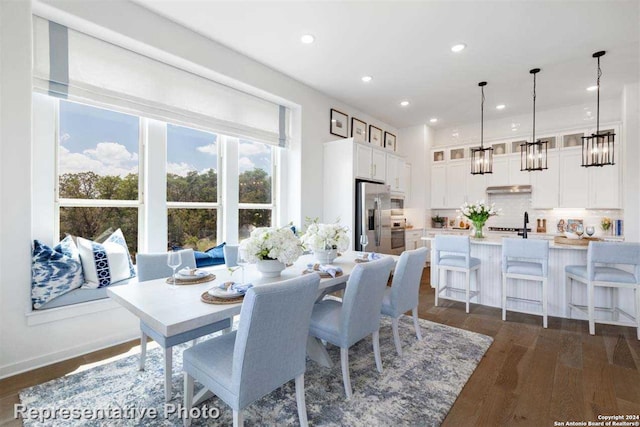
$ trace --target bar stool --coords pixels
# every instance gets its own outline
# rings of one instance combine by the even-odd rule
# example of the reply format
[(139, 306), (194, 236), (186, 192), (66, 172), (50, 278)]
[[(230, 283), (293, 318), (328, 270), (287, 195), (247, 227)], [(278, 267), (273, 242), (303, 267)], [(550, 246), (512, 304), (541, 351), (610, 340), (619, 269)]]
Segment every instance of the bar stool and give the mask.
[[(571, 318), (571, 309), (576, 309), (587, 315), (589, 323), (589, 331), (590, 335), (595, 335), (595, 323), (608, 324), (637, 327), (637, 339), (640, 340), (640, 293), (638, 288), (640, 284), (640, 243), (590, 242), (588, 247), (587, 260), (587, 265), (571, 265), (565, 267), (565, 280), (569, 314)], [(617, 306), (619, 288), (634, 290), (635, 317), (628, 313)], [(572, 287), (573, 281), (587, 285), (587, 306), (574, 304), (572, 298)], [(595, 307), (595, 287), (604, 287), (611, 291), (612, 307)], [(599, 320), (595, 318), (595, 310), (611, 312), (613, 320)], [(633, 267), (633, 271), (627, 271), (610, 265), (624, 265), (628, 267)], [(618, 320), (620, 314), (630, 319), (632, 322), (622, 322)]]
[[(549, 242), (545, 240), (537, 240), (504, 238), (502, 248), (502, 320), (506, 322), (506, 314), (507, 310), (537, 315), (542, 314), (543, 320), (543, 327), (547, 329), (548, 303), (548, 272)], [(538, 300), (508, 296), (507, 291), (508, 279), (523, 280), (541, 282), (542, 288), (542, 299)], [(516, 301), (540, 304), (542, 308), (541, 313), (519, 309), (507, 308), (507, 301)]]
[[(456, 299), (449, 296), (442, 299), (448, 299), (466, 302), (466, 313), (469, 313), (469, 309), (470, 299), (476, 297), (479, 304), (479, 286), (478, 273), (481, 263), (480, 259), (476, 258), (470, 256), (470, 240), (468, 236), (449, 236), (437, 235), (435, 239), (435, 261), (438, 272), (438, 278), (435, 295), (435, 306), (438, 306), (438, 302), (440, 293), (446, 290), (462, 293), (465, 292), (465, 299)], [(446, 284), (447, 274), (448, 271), (460, 272), (465, 273), (465, 288), (463, 289), (454, 287)], [(476, 290), (471, 291), (471, 284), (472, 272), (474, 272), (475, 286)], [(443, 288), (440, 284), (444, 284)]]

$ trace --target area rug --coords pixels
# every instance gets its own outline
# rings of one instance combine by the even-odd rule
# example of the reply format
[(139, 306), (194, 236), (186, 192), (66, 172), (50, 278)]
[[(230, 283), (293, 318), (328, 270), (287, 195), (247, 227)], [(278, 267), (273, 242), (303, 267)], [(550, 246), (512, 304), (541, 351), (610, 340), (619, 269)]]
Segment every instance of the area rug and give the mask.
[[(353, 396), (349, 401), (345, 400), (339, 360), (339, 348), (329, 345), (327, 349), (334, 362), (333, 368), (325, 368), (308, 359), (305, 377), (306, 405), (310, 424), (318, 426), (341, 426), (438, 425), (443, 421), (459, 394), (492, 342), (491, 337), (423, 320), (419, 320), (424, 340), (417, 342), (411, 318), (401, 318), (400, 332), (404, 353), (402, 359), (397, 356), (393, 341), (390, 320), (382, 318), (380, 341), (384, 371), (382, 375), (376, 371), (371, 339), (365, 339), (350, 349), (350, 368)], [(33, 415), (49, 415), (49, 419), (26, 419), (24, 426), (172, 426), (183, 425), (178, 413), (174, 412), (182, 402), (183, 385), (181, 351), (184, 347), (174, 348), (173, 400), (166, 406), (164, 400), (162, 351), (158, 348), (148, 351), (145, 371), (138, 371), (138, 355), (131, 356), (23, 390), (19, 393), (21, 402)], [(244, 412), (245, 425), (298, 425), (294, 382), (290, 382), (249, 406)], [(203, 404), (209, 408), (208, 417), (192, 421), (195, 426), (232, 425), (232, 412), (226, 404), (214, 397)], [(76, 419), (67, 419), (75, 414), (63, 414), (60, 408), (75, 410)], [(112, 412), (102, 414), (97, 410), (110, 408)]]

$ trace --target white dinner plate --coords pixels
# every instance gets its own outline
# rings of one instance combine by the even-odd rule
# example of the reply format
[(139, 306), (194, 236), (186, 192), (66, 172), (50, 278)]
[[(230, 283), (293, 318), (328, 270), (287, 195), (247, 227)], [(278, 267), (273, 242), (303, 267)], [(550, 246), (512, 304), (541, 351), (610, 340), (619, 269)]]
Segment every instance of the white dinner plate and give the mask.
[(226, 299), (236, 298), (241, 296), (244, 294), (237, 292), (227, 292), (227, 290), (221, 289), (218, 287), (214, 287), (207, 292), (214, 297)]
[(206, 271), (202, 270), (197, 270), (193, 273), (195, 274), (190, 274), (190, 270), (188, 269), (184, 269), (177, 272), (177, 276), (182, 280), (195, 280), (200, 279), (210, 274)]

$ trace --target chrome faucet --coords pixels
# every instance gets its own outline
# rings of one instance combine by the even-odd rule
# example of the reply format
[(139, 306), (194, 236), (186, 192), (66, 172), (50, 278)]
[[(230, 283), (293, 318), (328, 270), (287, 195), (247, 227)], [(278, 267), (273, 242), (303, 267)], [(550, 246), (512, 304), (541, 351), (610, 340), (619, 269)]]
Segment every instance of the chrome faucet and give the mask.
[(528, 212), (525, 211), (524, 214), (524, 226), (522, 230), (522, 232), (518, 232), (518, 235), (520, 235), (524, 238), (522, 239), (527, 239), (527, 225), (529, 222)]

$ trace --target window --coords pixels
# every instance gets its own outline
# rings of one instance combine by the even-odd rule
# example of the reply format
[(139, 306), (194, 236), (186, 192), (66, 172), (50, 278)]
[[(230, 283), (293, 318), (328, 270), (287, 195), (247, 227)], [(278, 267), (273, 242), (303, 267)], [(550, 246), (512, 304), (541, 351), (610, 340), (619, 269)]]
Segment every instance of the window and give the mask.
[(239, 216), (239, 222), (238, 239), (241, 240), (248, 237), (254, 228), (273, 225), (273, 210), (275, 206), (274, 190), (274, 160), (276, 148), (267, 144), (240, 139), (238, 148)]
[(217, 245), (218, 227), (218, 207), (219, 142), (216, 134), (169, 124), (167, 128), (167, 196), (168, 218), (168, 247), (188, 247), (203, 251)]
[(59, 129), (57, 151), (57, 193), (56, 204), (59, 217), (58, 231), (61, 239), (67, 234), (95, 240), (108, 236), (108, 232), (121, 227), (132, 256), (137, 252), (138, 240), (140, 169), (140, 121), (138, 117), (67, 101), (60, 100), (59, 105)]

